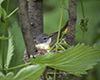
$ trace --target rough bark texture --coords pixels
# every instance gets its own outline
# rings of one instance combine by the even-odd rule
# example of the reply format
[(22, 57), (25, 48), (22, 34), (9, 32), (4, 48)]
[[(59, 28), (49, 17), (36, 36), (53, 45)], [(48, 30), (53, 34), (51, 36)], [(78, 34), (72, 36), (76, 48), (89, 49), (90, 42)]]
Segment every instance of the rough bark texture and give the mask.
[[(33, 38), (34, 38), (40, 34), (43, 33), (43, 0), (29, 0), (28, 5), (28, 13), (31, 27), (32, 34)], [(45, 72), (44, 72), (41, 77), (40, 77), (36, 80), (46, 80), (45, 77)]]
[[(26, 0), (18, 0), (18, 6), (19, 10), (18, 8), (19, 16), (19, 17), (21, 29), (23, 36), (26, 48), (27, 50), (28, 56), (29, 58), (30, 54), (32, 55), (35, 54), (35, 47), (32, 35), (30, 26), (27, 13), (27, 6), (26, 2), (27, 4)], [(20, 43), (20, 45), (21, 45), (21, 44)]]
[(43, 33), (43, 0), (29, 0), (28, 7), (28, 13), (31, 27), (33, 38), (42, 33)]
[(69, 10), (69, 16), (68, 27), (68, 31), (66, 37), (67, 35), (66, 41), (69, 45), (73, 45), (73, 43), (75, 36), (75, 29), (77, 17), (76, 14), (76, 0), (69, 0), (69, 7), (68, 12)]

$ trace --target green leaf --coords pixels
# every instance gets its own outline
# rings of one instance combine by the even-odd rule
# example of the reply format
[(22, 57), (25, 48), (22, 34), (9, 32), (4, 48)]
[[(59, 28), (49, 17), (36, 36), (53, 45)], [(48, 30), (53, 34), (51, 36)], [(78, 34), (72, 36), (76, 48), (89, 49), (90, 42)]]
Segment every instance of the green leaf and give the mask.
[(1, 3), (5, 0), (0, 0), (0, 6), (1, 4)]
[(42, 75), (43, 72), (46, 66), (44, 65), (33, 65), (26, 67), (22, 69), (15, 75), (14, 80), (35, 80)]
[(30, 59), (30, 63), (31, 62), (35, 64), (41, 64), (45, 65), (44, 64), (53, 68), (61, 70), (68, 72), (77, 76), (81, 76), (81, 74), (87, 74), (86, 70), (91, 69), (95, 64), (96, 66), (96, 62), (99, 61), (100, 61), (100, 49), (97, 48), (99, 47), (94, 46), (96, 47), (90, 47), (88, 44), (87, 46), (84, 44), (78, 44), (74, 47), (68, 48), (68, 49), (61, 53), (56, 54), (52, 53), (50, 53), (50, 52), (43, 56), (37, 56), (36, 59)]
[(2, 8), (0, 4), (0, 18), (1, 20), (2, 12)]
[[(7, 58), (6, 65), (7, 63), (7, 68), (9, 68), (9, 66), (12, 56), (13, 56), (14, 46), (12, 40), (13, 42), (13, 38), (11, 37), (8, 42), (8, 47)], [(9, 36), (11, 36), (11, 33), (9, 29)]]
[(0, 20), (3, 22), (5, 22), (6, 14), (5, 8), (4, 10), (0, 4)]
[(0, 80), (14, 80), (14, 73), (11, 72), (7, 73), (6, 77), (1, 71), (0, 73)]
[(1, 72), (0, 73), (0, 80), (6, 80), (6, 76)]
[(62, 6), (66, 7), (66, 5), (65, 0), (62, 0)]
[[(9, 68), (12, 67), (22, 64), (23, 64), (23, 55), (25, 48), (25, 46), (23, 38), (20, 27), (19, 26), (17, 23), (15, 23), (12, 25), (13, 26), (9, 28), (11, 32), (11, 34), (13, 38), (14, 51), (12, 52), (14, 53), (11, 60), (9, 67)], [(16, 74), (18, 71), (19, 70), (23, 67), (19, 68), (16, 69), (10, 71), (12, 71)]]
[(6, 79), (7, 80), (14, 80), (14, 73), (13, 72), (9, 72), (8, 74), (7, 72)]
[(0, 60), (0, 69), (2, 69), (1, 62)]

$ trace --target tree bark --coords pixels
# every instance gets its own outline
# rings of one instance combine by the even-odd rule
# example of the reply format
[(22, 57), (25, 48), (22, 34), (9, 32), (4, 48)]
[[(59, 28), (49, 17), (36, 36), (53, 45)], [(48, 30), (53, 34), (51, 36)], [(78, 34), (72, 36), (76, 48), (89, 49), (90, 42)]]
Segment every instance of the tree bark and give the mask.
[(28, 7), (28, 13), (31, 27), (32, 32), (32, 36), (35, 37), (42, 33), (43, 33), (43, 0), (29, 0)]
[(68, 30), (66, 35), (67, 39), (66, 37), (66, 41), (69, 45), (73, 45), (73, 43), (75, 36), (75, 29), (77, 17), (76, 12), (76, 0), (69, 0), (69, 10), (68, 8), (69, 15), (68, 26)]
[[(35, 47), (33, 39), (31, 30), (28, 18), (27, 11), (27, 4), (26, 0), (18, 0), (18, 6), (19, 10), (18, 8), (19, 16), (19, 17), (21, 29), (23, 36), (25, 44), (27, 51), (28, 57), (30, 57), (30, 55), (34, 55), (35, 53)], [(21, 44), (20, 43), (20, 45), (21, 45)]]
[[(43, 33), (43, 0), (29, 0), (28, 5), (28, 13), (31, 27), (32, 34), (33, 38), (34, 38), (40, 34)], [(40, 77), (36, 80), (47, 80), (45, 78), (45, 74), (44, 73), (46, 72), (44, 72), (41, 77)]]

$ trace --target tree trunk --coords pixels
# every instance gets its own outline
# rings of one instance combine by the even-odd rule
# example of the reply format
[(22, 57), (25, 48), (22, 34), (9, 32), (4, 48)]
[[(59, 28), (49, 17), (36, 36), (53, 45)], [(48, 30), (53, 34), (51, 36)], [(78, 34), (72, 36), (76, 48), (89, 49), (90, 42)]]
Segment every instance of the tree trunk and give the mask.
[[(35, 54), (35, 47), (32, 35), (31, 28), (29, 22), (28, 18), (29, 20), (27, 13), (27, 4), (26, 0), (18, 0), (18, 6), (19, 10), (18, 8), (19, 16), (19, 17), (21, 29), (23, 36), (25, 44), (27, 51), (28, 57), (31, 57), (29, 56)], [(20, 43), (20, 45), (21, 45), (21, 44)]]
[(35, 37), (42, 33), (43, 33), (43, 0), (29, 0), (28, 7), (28, 13), (31, 27), (32, 32), (32, 36)]
[[(28, 13), (31, 27), (32, 34), (33, 38), (34, 38), (40, 34), (43, 33), (43, 0), (29, 0), (28, 7)], [(47, 80), (45, 78), (45, 73), (44, 75), (45, 71), (42, 76), (37, 79), (38, 80), (45, 80), (43, 79)]]
[(68, 8), (69, 16), (68, 27), (67, 36), (66, 34), (67, 39), (66, 37), (66, 41), (69, 45), (73, 45), (73, 43), (75, 36), (75, 29), (77, 17), (76, 12), (76, 0), (69, 0), (69, 10)]

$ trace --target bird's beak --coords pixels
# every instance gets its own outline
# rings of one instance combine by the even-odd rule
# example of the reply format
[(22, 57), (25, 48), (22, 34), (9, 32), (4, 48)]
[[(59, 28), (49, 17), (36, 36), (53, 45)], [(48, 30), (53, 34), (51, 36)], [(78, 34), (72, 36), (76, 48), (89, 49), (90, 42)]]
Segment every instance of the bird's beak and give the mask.
[(55, 35), (53, 34), (52, 34), (47, 37), (49, 38), (53, 36)]

